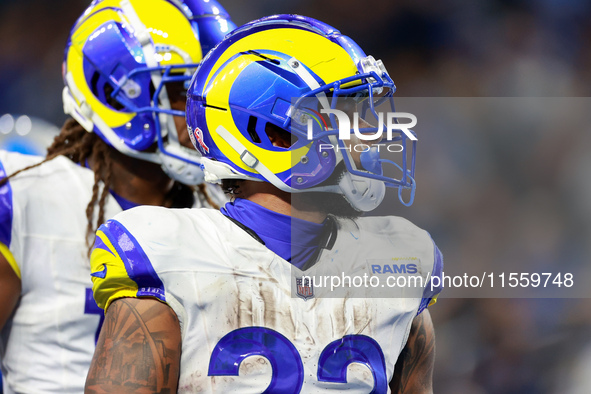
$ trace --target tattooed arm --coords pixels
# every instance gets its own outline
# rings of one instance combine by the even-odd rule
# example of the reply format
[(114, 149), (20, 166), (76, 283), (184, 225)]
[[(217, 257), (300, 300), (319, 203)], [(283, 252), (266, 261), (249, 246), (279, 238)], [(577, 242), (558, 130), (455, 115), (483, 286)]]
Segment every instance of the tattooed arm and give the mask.
[(181, 347), (181, 336), (179, 322), (175, 313), (169, 306), (154, 299), (121, 298), (113, 302), (108, 309), (87, 378), (85, 393), (122, 392), (176, 393), (179, 374)]
[(432, 380), (435, 350), (435, 340), (433, 324), (428, 310), (424, 310), (421, 314), (414, 318), (408, 340), (398, 359), (396, 364), (393, 378), (390, 383), (390, 388), (393, 394), (412, 393), (425, 394), (429, 394), (433, 393)]
[(21, 291), (21, 281), (5, 257), (0, 252), (0, 329), (2, 329), (4, 325), (16, 307)]

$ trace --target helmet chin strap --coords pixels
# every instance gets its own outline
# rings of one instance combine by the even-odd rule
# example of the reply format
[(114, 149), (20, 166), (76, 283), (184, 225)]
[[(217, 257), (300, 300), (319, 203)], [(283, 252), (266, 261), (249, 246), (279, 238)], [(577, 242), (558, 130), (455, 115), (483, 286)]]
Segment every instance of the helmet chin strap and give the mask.
[[(162, 168), (169, 177), (184, 184), (191, 185), (196, 185), (204, 182), (204, 173), (200, 166), (186, 162), (182, 160), (167, 154), (159, 154), (162, 164)], [(178, 149), (180, 151), (176, 154), (182, 154), (181, 149), (175, 146), (168, 146), (167, 149), (173, 153)]]
[(216, 130), (216, 131), (240, 156), (243, 163), (250, 168), (255, 170), (276, 187), (281, 190), (289, 193), (300, 192), (300, 190), (292, 188), (283, 182), (268, 168), (255, 157), (239, 140), (221, 125), (219, 125)]
[[(344, 195), (347, 200), (356, 210), (366, 212), (375, 209), (383, 200), (385, 193), (385, 186), (384, 182), (354, 175), (345, 171), (338, 185), (318, 187), (302, 190), (293, 188), (287, 185), (283, 182), (269, 169), (263, 164), (250, 152), (246, 148), (238, 139), (227, 130), (223, 126), (219, 125), (216, 131), (240, 156), (243, 163), (261, 174), (272, 184), (280, 190), (291, 193), (312, 192), (330, 192)], [(218, 182), (222, 179), (230, 179), (234, 178), (245, 179), (244, 175), (236, 173), (230, 166), (207, 159), (202, 159), (205, 175), (206, 182)], [(260, 181), (259, 179), (253, 178), (248, 178), (253, 180)]]
[(201, 159), (201, 165), (205, 176), (204, 177), (205, 182), (210, 183), (216, 183), (221, 184), (223, 179), (232, 179), (249, 180), (253, 181), (262, 182), (262, 180), (239, 173), (235, 171), (232, 167), (225, 163), (209, 159), (205, 157)]
[(385, 196), (386, 187), (383, 181), (376, 180), (351, 174), (346, 170), (339, 182), (338, 186), (342, 194), (351, 205), (355, 209), (362, 212), (368, 212), (373, 210), (379, 206), (383, 200)]

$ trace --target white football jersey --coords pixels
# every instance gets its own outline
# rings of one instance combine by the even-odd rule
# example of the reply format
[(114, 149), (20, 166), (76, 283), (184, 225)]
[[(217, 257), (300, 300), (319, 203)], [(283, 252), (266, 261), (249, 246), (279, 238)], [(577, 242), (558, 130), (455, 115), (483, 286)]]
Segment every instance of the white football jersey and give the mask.
[[(16, 311), (1, 332), (0, 355), (5, 393), (42, 393), (46, 392), (81, 393), (94, 351), (100, 323), (103, 319), (103, 310), (97, 307), (92, 296), (88, 252), (85, 236), (87, 231), (86, 207), (91, 198), (94, 176), (92, 171), (74, 163), (65, 157), (58, 157), (40, 166), (26, 171), (12, 178), (0, 190), (0, 250), (21, 278), (22, 292)], [(0, 166), (3, 176), (40, 161), (42, 158), (0, 151)], [(122, 211), (120, 205), (109, 194), (105, 207), (105, 217), (109, 218)], [(199, 199), (195, 204), (201, 206)]]
[[(77, 165), (65, 157), (58, 157), (40, 166), (17, 175), (1, 188), (2, 205), (0, 222), (4, 255), (21, 278), (22, 292), (16, 311), (1, 332), (0, 351), (5, 393), (33, 393), (50, 392), (79, 393), (83, 390), (85, 379), (95, 347), (95, 337), (103, 315), (92, 299), (88, 252), (85, 236), (87, 230), (86, 207), (91, 198), (94, 176), (92, 171)], [(5, 175), (40, 161), (42, 158), (0, 151), (0, 161)], [(107, 198), (106, 217), (111, 217), (122, 210), (113, 198)]]
[[(155, 297), (167, 303), (179, 317), (182, 339), (181, 367), (179, 393), (259, 393), (263, 392), (306, 393), (347, 390), (352, 393), (387, 392), (396, 361), (407, 340), (413, 318), (437, 292), (429, 294), (427, 283), (435, 266), (441, 267), (441, 255), (428, 234), (403, 218), (389, 217), (362, 218), (353, 220), (335, 219), (333, 241), (320, 254), (316, 264), (303, 272), (271, 251), (246, 231), (217, 211), (198, 209), (170, 210), (153, 207), (138, 207), (118, 215), (99, 229), (91, 261), (94, 294), (99, 306), (107, 308), (112, 301), (121, 297)], [(384, 286), (378, 292), (351, 284), (337, 291), (323, 285), (322, 277), (348, 275), (362, 278), (364, 274), (376, 277)], [(412, 274), (424, 281), (420, 287), (388, 288), (385, 278), (408, 277)], [(314, 283), (302, 281), (304, 275), (321, 278)], [(130, 364), (143, 362), (139, 360), (125, 360)], [(126, 375), (131, 384), (134, 376)], [(125, 370), (134, 371), (133, 364)]]

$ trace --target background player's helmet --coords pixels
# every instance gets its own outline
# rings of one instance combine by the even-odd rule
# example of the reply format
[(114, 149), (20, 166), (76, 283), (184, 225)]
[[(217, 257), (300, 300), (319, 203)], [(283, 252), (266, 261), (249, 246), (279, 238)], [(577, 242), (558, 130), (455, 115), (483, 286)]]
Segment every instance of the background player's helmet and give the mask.
[(63, 93), (64, 111), (75, 119), (89, 132), (94, 132), (110, 145), (126, 155), (160, 164), (170, 177), (187, 184), (201, 183), (203, 179), (198, 152), (180, 145), (173, 116), (184, 116), (184, 111), (171, 109), (171, 102), (184, 102), (189, 81), (204, 53), (216, 42), (220, 41), (226, 33), (235, 27), (222, 7), (214, 0), (95, 0), (73, 26), (66, 48), (63, 69), (65, 87)]
[[(326, 191), (342, 194), (358, 211), (368, 211), (377, 207), (384, 197), (386, 186), (411, 189), (414, 195), (414, 163), (415, 141), (406, 149), (408, 137), (399, 130), (394, 130), (392, 140), (398, 141), (405, 151), (400, 163), (382, 159), (378, 147), (370, 147), (357, 158), (347, 150), (347, 141), (339, 138), (339, 129), (335, 110), (348, 101), (370, 123), (379, 125), (378, 106), (387, 105), (389, 111), (394, 111), (392, 97), (395, 87), (382, 62), (366, 55), (356, 43), (333, 28), (314, 19), (296, 15), (278, 15), (254, 21), (235, 30), (207, 55), (191, 82), (187, 96), (187, 125), (193, 143), (204, 157), (202, 161), (206, 181), (217, 182), (223, 179), (243, 179), (270, 182), (279, 189), (293, 193), (305, 191)], [(269, 135), (270, 128), (288, 135), (292, 139), (289, 147), (274, 146)], [(359, 132), (376, 134), (378, 127), (363, 127)], [(391, 162), (390, 174), (385, 174), (381, 166)]]
[(231, 21), (230, 16), (224, 8), (216, 0), (183, 0), (179, 1), (180, 5), (187, 14), (195, 29), (198, 33), (203, 57), (230, 32), (236, 28), (236, 25)]

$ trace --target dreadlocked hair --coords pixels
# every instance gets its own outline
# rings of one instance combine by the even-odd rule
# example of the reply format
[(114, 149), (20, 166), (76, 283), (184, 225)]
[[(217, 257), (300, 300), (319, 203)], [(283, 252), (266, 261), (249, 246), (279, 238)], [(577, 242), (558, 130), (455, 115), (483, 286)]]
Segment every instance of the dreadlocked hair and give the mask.
[[(90, 255), (91, 249), (90, 239), (93, 239), (93, 235), (97, 228), (105, 222), (105, 204), (109, 191), (109, 186), (111, 182), (112, 172), (112, 161), (109, 152), (109, 146), (94, 133), (88, 132), (73, 119), (68, 119), (62, 128), (61, 132), (54, 140), (52, 144), (47, 151), (47, 161), (61, 155), (67, 157), (75, 163), (85, 166), (89, 160), (93, 162), (94, 182), (92, 190), (92, 196), (87, 206), (86, 211), (87, 222), (86, 241), (88, 248), (88, 255)], [(97, 201), (99, 209), (96, 225), (93, 225), (94, 212)], [(100, 187), (101, 182), (103, 184), (102, 191)]]
[[(102, 187), (99, 197), (100, 184), (106, 185), (110, 184), (112, 174), (111, 170), (112, 164), (108, 145), (104, 142), (94, 133), (88, 132), (71, 117), (64, 124), (59, 134), (54, 139), (53, 143), (48, 147), (45, 159), (38, 163), (19, 170), (0, 180), (0, 186), (4, 185), (7, 181), (20, 173), (39, 166), (59, 156), (66, 156), (75, 163), (85, 166), (89, 158), (95, 164), (93, 169), (94, 175), (94, 183), (92, 191), (92, 197), (86, 208), (86, 215), (88, 222), (86, 236), (86, 241), (89, 255), (92, 247), (90, 241), (95, 231), (104, 222), (105, 204), (109, 191), (109, 186)], [(98, 201), (99, 211), (96, 226), (92, 224), (96, 202)]]

